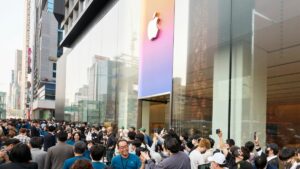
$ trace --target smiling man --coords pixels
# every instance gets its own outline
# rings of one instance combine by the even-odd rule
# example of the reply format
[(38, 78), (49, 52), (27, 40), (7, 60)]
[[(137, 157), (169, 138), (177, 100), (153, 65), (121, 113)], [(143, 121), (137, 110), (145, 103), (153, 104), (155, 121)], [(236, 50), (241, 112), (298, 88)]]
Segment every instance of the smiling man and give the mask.
[(112, 160), (112, 164), (111, 165), (113, 169), (139, 169), (141, 166), (141, 162), (138, 156), (134, 155), (135, 154), (130, 154), (129, 151), (128, 142), (125, 140), (119, 140), (117, 144), (118, 152), (119, 150), (120, 155), (115, 156)]

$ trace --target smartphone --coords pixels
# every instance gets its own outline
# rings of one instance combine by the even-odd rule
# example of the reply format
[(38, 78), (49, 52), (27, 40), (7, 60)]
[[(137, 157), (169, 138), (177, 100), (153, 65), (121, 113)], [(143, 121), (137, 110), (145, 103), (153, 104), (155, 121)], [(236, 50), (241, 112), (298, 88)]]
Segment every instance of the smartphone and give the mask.
[(257, 139), (256, 132), (254, 132), (254, 140), (256, 140)]
[(222, 131), (220, 129), (216, 129), (216, 134), (218, 134)]

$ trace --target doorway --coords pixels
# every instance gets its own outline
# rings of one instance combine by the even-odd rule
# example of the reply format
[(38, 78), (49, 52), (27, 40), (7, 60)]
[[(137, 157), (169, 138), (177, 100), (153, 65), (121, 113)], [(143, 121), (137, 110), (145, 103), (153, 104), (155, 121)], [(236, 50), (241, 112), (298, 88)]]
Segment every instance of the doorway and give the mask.
[(170, 95), (168, 94), (169, 95), (164, 95), (146, 98), (140, 99), (141, 105), (141, 127), (145, 128), (146, 129), (146, 133), (151, 134), (155, 131), (158, 130), (158, 131), (169, 126), (170, 114), (170, 106), (169, 101)]

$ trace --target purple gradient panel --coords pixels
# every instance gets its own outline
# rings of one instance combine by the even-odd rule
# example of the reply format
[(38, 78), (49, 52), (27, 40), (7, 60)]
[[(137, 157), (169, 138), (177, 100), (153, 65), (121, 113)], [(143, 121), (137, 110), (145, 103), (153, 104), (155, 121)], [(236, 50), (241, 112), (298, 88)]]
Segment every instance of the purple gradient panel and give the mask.
[[(144, 13), (143, 17), (142, 24), (140, 47), (140, 57), (139, 80), (139, 98), (142, 98), (160, 94), (165, 93), (171, 92), (172, 86), (172, 80), (173, 58), (173, 51), (174, 17), (174, 0), (155, 0), (150, 2), (147, 0), (144, 4)], [(157, 38), (154, 40), (149, 40), (147, 36), (147, 32), (148, 22), (152, 19), (154, 12), (158, 12), (160, 14), (158, 16), (160, 20), (158, 25), (159, 31)]]

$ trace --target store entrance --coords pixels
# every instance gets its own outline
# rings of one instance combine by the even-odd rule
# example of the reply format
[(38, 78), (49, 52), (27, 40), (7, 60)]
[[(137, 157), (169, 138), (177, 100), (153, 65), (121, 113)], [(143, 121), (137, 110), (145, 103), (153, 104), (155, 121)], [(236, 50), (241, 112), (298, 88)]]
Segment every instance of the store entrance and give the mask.
[(145, 128), (146, 129), (146, 133), (151, 134), (156, 130), (160, 130), (167, 127), (168, 126), (168, 122), (170, 109), (169, 98), (170, 98), (169, 93), (168, 95), (164, 95), (146, 98), (140, 100), (141, 104), (141, 127)]

